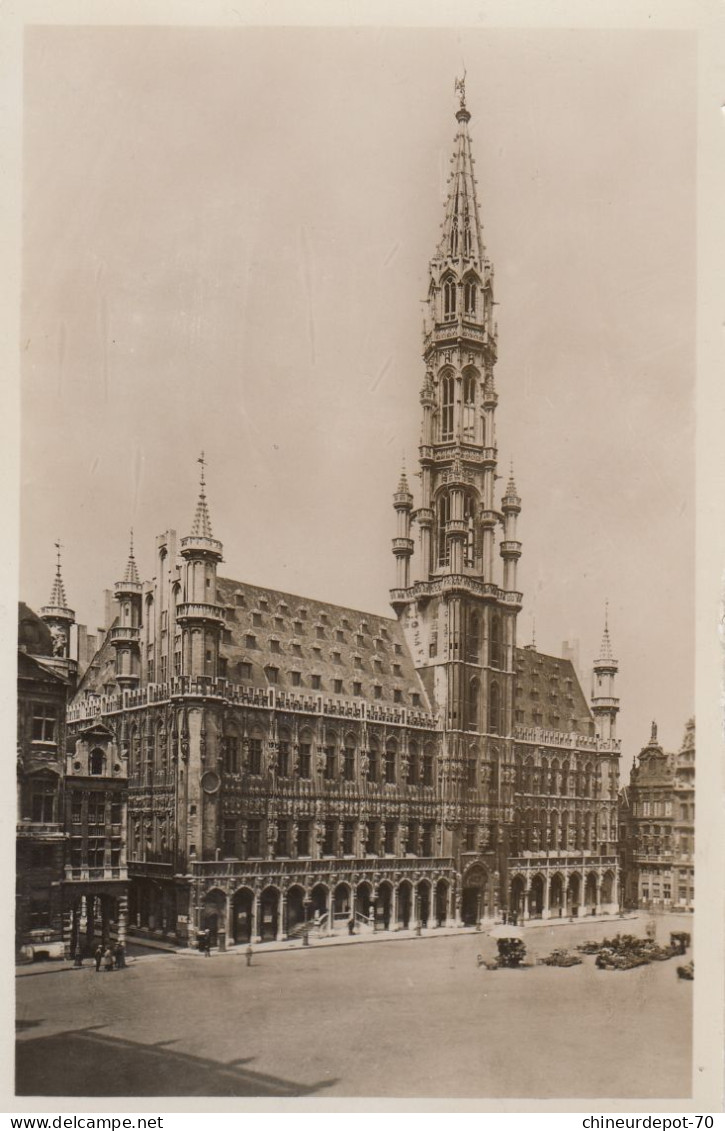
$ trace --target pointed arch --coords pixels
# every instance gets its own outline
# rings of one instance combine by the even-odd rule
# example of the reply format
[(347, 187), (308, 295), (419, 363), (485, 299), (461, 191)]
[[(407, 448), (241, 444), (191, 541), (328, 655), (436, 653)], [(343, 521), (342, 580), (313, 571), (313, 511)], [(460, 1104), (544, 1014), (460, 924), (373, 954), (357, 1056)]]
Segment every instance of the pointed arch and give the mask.
[(502, 665), (502, 647), (501, 618), (498, 613), (494, 613), (491, 618), (489, 648), (489, 662), (491, 667), (500, 669)]
[[(473, 273), (469, 273), (464, 277), (463, 292), (463, 309), (465, 314), (471, 316), (475, 317), (477, 309), (477, 304), (479, 280)], [(470, 229), (466, 229), (466, 233), (469, 239), (470, 244)]]
[(440, 442), (448, 442), (454, 439), (455, 392), (455, 378), (453, 372), (449, 370), (444, 370), (440, 377), (439, 390), (440, 414)]
[(480, 618), (478, 613), (474, 610), (469, 613), (466, 640), (466, 660), (471, 663), (479, 663), (480, 657)]
[(489, 710), (488, 729), (489, 733), (496, 734), (500, 733), (500, 691), (498, 683), (495, 681), (490, 684), (489, 703)]
[(448, 540), (446, 536), (446, 527), (451, 517), (451, 498), (449, 492), (445, 491), (439, 495), (436, 506), (437, 538), (437, 564), (439, 568), (447, 566), (450, 560), (450, 549)]
[(442, 283), (443, 301), (443, 315), (445, 320), (452, 319), (456, 317), (457, 299), (457, 284), (455, 278), (449, 274), (444, 279)]
[(462, 387), (462, 437), (465, 442), (473, 443), (477, 442), (477, 424), (476, 413), (479, 395), (479, 382), (480, 376), (478, 370), (472, 366), (468, 366), (463, 370)]
[(466, 727), (470, 730), (478, 730), (478, 723), (480, 692), (480, 680), (475, 676), (469, 680), (467, 691), (466, 712)]

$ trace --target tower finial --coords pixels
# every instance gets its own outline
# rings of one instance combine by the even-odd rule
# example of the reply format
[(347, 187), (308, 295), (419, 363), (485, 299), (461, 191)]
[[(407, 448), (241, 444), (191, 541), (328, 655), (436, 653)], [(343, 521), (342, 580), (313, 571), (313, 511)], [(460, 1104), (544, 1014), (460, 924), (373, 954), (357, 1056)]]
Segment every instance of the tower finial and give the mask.
[(213, 539), (211, 523), (205, 492), (206, 483), (205, 478), (206, 458), (203, 450), (197, 460), (201, 466), (199, 496), (192, 528), (192, 536)]
[(651, 728), (650, 745), (657, 745), (657, 725), (656, 721), (652, 721)]
[(54, 544), (56, 551), (56, 571), (53, 583), (49, 605), (56, 608), (65, 608), (67, 604), (61, 570), (61, 554), (62, 544), (59, 536)]
[(460, 109), (466, 109), (465, 100), (465, 89), (466, 71), (464, 67), (463, 76), (462, 78), (456, 77), (454, 87), (455, 92), (459, 94), (459, 101)]
[(535, 649), (536, 647), (536, 622), (535, 615), (532, 619), (532, 648)]
[(130, 528), (129, 549), (129, 555), (123, 579), (123, 583), (131, 583), (134, 585), (139, 585), (139, 577), (134, 555), (134, 539), (133, 528)]

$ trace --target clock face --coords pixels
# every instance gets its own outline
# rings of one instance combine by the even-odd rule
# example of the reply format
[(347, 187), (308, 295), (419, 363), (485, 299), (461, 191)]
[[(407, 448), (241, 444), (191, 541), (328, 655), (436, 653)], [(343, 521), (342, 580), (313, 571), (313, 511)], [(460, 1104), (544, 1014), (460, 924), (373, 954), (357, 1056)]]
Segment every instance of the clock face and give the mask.
[(207, 794), (214, 794), (220, 789), (220, 779), (216, 772), (209, 770), (204, 773), (201, 779), (202, 790)]

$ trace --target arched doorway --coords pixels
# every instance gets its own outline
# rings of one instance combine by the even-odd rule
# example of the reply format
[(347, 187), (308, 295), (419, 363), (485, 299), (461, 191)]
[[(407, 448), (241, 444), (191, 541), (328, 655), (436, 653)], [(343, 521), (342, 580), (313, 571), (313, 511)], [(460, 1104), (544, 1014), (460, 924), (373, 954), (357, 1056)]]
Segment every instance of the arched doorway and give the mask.
[(286, 930), (286, 934), (291, 934), (298, 928), (302, 927), (305, 921), (304, 890), (300, 885), (294, 885), (288, 889), (286, 901), (286, 913), (287, 917)]
[(562, 916), (564, 912), (564, 884), (562, 875), (558, 873), (551, 878), (550, 885), (549, 913), (551, 918), (557, 918)]
[(572, 916), (578, 916), (580, 912), (581, 898), (582, 892), (581, 877), (578, 873), (574, 873), (569, 878), (567, 889), (567, 907), (568, 913)]
[(356, 907), (358, 918), (361, 916), (366, 920), (370, 920), (371, 906), (371, 899), (372, 891), (371, 886), (366, 880), (358, 884), (356, 891)]
[(255, 897), (250, 889), (242, 888), (235, 893), (232, 902), (232, 918), (231, 929), (232, 939), (235, 944), (251, 942), (252, 936), (253, 901)]
[(596, 910), (597, 896), (597, 879), (595, 873), (591, 872), (587, 874), (584, 892), (584, 902), (586, 913), (594, 913)]
[(488, 872), (480, 865), (474, 865), (464, 876), (463, 880), (461, 914), (464, 925), (476, 925), (480, 919), (488, 914)]
[(424, 928), (428, 926), (431, 912), (431, 886), (429, 882), (424, 880), (419, 882), (417, 886), (418, 910), (418, 919)]
[(529, 902), (529, 916), (535, 918), (542, 918), (544, 905), (544, 878), (540, 875), (535, 875), (531, 883), (531, 892)]
[(226, 896), (219, 889), (214, 889), (205, 894), (201, 915), (201, 928), (209, 932), (210, 944), (215, 947), (218, 942), (218, 933), (224, 926), (224, 920), (226, 905)]
[(524, 911), (526, 883), (523, 876), (517, 875), (512, 879), (510, 891), (511, 891), (509, 910), (516, 915), (518, 919), (522, 919)]
[(614, 877), (611, 871), (604, 872), (601, 888), (601, 902), (604, 907), (612, 903)]
[(339, 883), (336, 887), (334, 891), (333, 905), (334, 909), (334, 926), (343, 925), (350, 919), (351, 911), (351, 891), (348, 883)]
[(412, 915), (412, 885), (406, 880), (399, 884), (397, 902), (397, 922), (404, 930), (410, 927)]
[(310, 911), (313, 924), (318, 925), (326, 914), (328, 909), (328, 890), (326, 886), (322, 884), (317, 884), (312, 889), (311, 894), (311, 904)]
[(375, 918), (378, 928), (382, 927), (385, 931), (390, 928), (392, 897), (392, 886), (389, 881), (383, 881), (378, 888), (377, 898), (375, 904)]
[(277, 938), (279, 923), (279, 891), (276, 887), (270, 886), (263, 890), (260, 899), (260, 905), (258, 929), (258, 934), (262, 942), (273, 941)]
[(445, 925), (448, 915), (449, 885), (447, 881), (440, 879), (436, 885), (435, 902), (435, 920), (438, 927)]

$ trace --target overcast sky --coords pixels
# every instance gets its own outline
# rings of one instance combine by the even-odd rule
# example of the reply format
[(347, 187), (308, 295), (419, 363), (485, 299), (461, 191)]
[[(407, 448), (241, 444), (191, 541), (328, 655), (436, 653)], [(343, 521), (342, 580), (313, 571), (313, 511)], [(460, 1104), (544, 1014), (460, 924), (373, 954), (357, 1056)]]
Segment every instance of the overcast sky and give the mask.
[(664, 746), (676, 749), (694, 705), (693, 397), (695, 269), (695, 40), (690, 33), (668, 31), (36, 28), (25, 39), (21, 597), (37, 609), (50, 597), (56, 536), (62, 537), (67, 596), (81, 623), (100, 624), (102, 590), (122, 576), (132, 524), (141, 574), (152, 575), (154, 536), (169, 527), (188, 533), (195, 505), (199, 449), (206, 449), (213, 530), (225, 545), (224, 575), (382, 613), (394, 578), (392, 499), (404, 450), (414, 471), (420, 423), (421, 327), (428, 263), (436, 245), (455, 130), (453, 80), (465, 65), (484, 237), (495, 268), (499, 341), (497, 429), (501, 475), (512, 458), (522, 499), (519, 643), (530, 643), (534, 616), (538, 647), (558, 655), (563, 640), (577, 637), (586, 676), (601, 641), (605, 597), (619, 674), (626, 767), (657, 719)]

